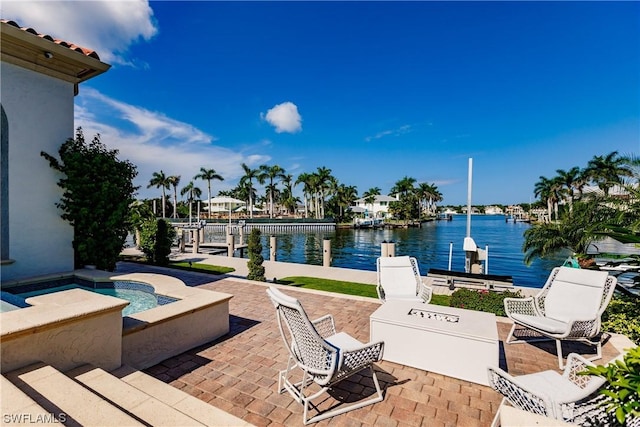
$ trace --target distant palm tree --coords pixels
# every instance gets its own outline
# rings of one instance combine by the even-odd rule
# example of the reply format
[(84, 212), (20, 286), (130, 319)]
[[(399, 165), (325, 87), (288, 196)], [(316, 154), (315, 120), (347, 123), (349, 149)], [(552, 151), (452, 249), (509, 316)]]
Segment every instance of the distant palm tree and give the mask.
[(170, 182), (169, 183), (173, 188), (173, 218), (177, 218), (178, 217), (177, 212), (177, 188), (179, 184), (180, 180), (180, 178), (182, 177), (173, 175), (174, 176), (170, 176), (166, 179)]
[(309, 217), (308, 216), (309, 204), (309, 199), (312, 194), (312, 189), (311, 185), (312, 175), (304, 172), (299, 174), (299, 175), (295, 182), (296, 185), (302, 183), (303, 185), (304, 206), (305, 210), (305, 218)]
[(244, 171), (244, 176), (240, 178), (240, 183), (246, 190), (248, 197), (249, 206), (250, 218), (253, 218), (253, 204), (255, 196), (256, 191), (253, 185), (253, 178), (257, 179), (260, 172), (259, 169), (252, 169), (244, 163), (242, 163), (242, 167)]
[[(216, 179), (222, 181), (225, 179), (222, 176), (216, 173), (215, 169), (207, 169), (201, 166), (200, 173), (194, 176), (194, 179), (199, 179), (206, 180), (208, 185), (208, 201), (209, 209), (211, 206), (211, 181)], [(211, 208), (208, 213), (209, 218), (211, 218), (212, 214)]]
[(539, 181), (534, 184), (534, 195), (546, 201), (549, 221), (552, 217), (552, 211), (555, 206), (555, 218), (558, 219), (557, 208), (557, 202), (559, 198), (559, 191), (562, 187), (557, 178), (549, 179), (543, 176), (539, 176)]
[(352, 205), (357, 198), (357, 188), (354, 186), (347, 186), (344, 184), (339, 184), (337, 187), (335, 192), (336, 194), (337, 203), (340, 209), (339, 213), (341, 218), (344, 216), (344, 209)]
[(274, 198), (276, 187), (274, 184), (274, 179), (280, 179), (284, 176), (285, 170), (278, 165), (269, 166), (265, 165), (261, 165), (259, 169), (261, 173), (258, 175), (258, 179), (261, 184), (264, 184), (267, 179), (270, 181), (266, 188), (269, 196), (269, 204), (270, 208), (269, 210), (270, 218), (273, 218)]
[(571, 212), (573, 207), (574, 191), (579, 189), (581, 184), (581, 178), (582, 174), (579, 167), (573, 167), (567, 171), (560, 169), (556, 170), (558, 183), (564, 188), (558, 193), (561, 195), (565, 195), (565, 197), (569, 206), (569, 211)]
[(622, 177), (629, 177), (633, 175), (633, 172), (629, 166), (625, 158), (618, 156), (618, 152), (615, 151), (605, 156), (596, 156), (589, 161), (586, 169), (588, 175), (591, 179), (604, 193), (605, 197), (608, 196), (610, 188), (623, 182)]
[(315, 182), (316, 186), (317, 201), (318, 209), (317, 214), (317, 218), (325, 218), (325, 208), (324, 210), (325, 199), (327, 192), (331, 187), (331, 183), (336, 179), (331, 175), (331, 169), (324, 167), (318, 167), (315, 174), (317, 178)]
[(413, 193), (415, 189), (414, 186), (416, 179), (406, 176), (401, 179), (401, 180), (397, 181), (391, 189), (389, 194), (395, 194), (399, 195), (399, 198), (403, 198), (403, 197)]
[(195, 199), (201, 197), (202, 193), (201, 189), (195, 186), (194, 182), (190, 181), (181, 191), (180, 194), (183, 196), (188, 193), (188, 197), (187, 200), (189, 204), (189, 215), (190, 221), (192, 216), (192, 204)]
[(167, 177), (161, 169), (160, 172), (153, 172), (153, 176), (148, 185), (147, 188), (154, 187), (158, 188), (162, 188), (162, 217), (165, 218), (166, 216), (166, 194), (165, 190), (170, 188), (170, 183)]
[(381, 195), (381, 189), (378, 187), (372, 187), (363, 193), (363, 198), (365, 202), (365, 204), (370, 204), (373, 216), (375, 216), (375, 212), (373, 212), (373, 204), (375, 201), (377, 196)]

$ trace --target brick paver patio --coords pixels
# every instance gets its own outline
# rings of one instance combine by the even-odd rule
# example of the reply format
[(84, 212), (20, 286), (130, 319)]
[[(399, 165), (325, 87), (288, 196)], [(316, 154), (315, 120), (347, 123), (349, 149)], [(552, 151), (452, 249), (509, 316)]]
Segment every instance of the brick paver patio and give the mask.
[[(230, 304), (231, 333), (216, 341), (169, 359), (150, 368), (146, 372), (209, 403), (258, 426), (302, 426), (302, 406), (291, 398), (288, 393), (277, 394), (277, 373), (286, 366), (288, 354), (283, 344), (275, 318), (275, 311), (265, 292), (266, 284), (226, 278), (212, 282), (210, 276), (177, 272), (173, 274), (189, 285), (234, 294)], [(349, 412), (315, 424), (321, 426), (490, 426), (502, 397), (488, 387), (389, 362), (383, 361), (376, 364), (378, 376), (386, 395), (382, 402)], [(288, 288), (283, 291), (299, 299), (312, 319), (331, 312), (334, 317), (337, 329), (348, 333), (363, 342), (369, 341), (369, 316), (379, 305), (377, 301)], [(498, 324), (502, 368), (515, 375), (558, 368), (554, 343), (502, 345), (511, 325), (501, 320)], [(321, 404), (322, 408), (340, 404), (340, 399), (359, 400), (373, 393), (371, 378), (363, 371), (340, 384)], [(603, 348), (604, 359), (597, 363), (605, 362), (619, 354), (609, 342)], [(590, 352), (590, 348), (577, 344), (564, 346), (565, 355), (572, 350)], [(125, 263), (119, 270), (141, 270)]]

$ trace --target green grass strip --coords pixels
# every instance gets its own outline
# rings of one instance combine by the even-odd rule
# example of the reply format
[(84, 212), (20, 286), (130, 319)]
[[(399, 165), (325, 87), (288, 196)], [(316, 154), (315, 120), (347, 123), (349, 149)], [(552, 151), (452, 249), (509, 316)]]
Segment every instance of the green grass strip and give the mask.
[[(291, 276), (276, 280), (276, 283), (286, 285), (310, 289), (339, 293), (350, 295), (374, 298), (378, 298), (375, 285), (327, 279), (299, 276)], [(450, 296), (446, 295), (433, 295), (430, 304), (449, 306)]]
[(235, 271), (235, 269), (230, 267), (219, 266), (199, 263), (192, 263), (190, 266), (188, 262), (171, 262), (168, 267), (183, 270), (205, 273), (211, 274), (218, 275), (229, 273)]

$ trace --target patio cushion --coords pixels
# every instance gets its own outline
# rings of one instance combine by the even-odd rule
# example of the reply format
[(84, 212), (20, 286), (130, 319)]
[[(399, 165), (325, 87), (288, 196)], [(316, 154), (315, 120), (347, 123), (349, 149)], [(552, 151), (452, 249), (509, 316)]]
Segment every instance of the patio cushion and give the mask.
[(584, 270), (564, 267), (560, 268), (544, 301), (545, 315), (552, 318), (564, 321), (577, 320), (587, 320), (597, 318), (600, 307), (603, 291), (608, 275), (606, 271), (601, 272), (590, 270)]
[(400, 299), (409, 295), (417, 295), (417, 282), (411, 261), (409, 256), (400, 256), (398, 257), (386, 257), (380, 258), (380, 282), (386, 284), (384, 290), (387, 299)]
[(555, 334), (561, 334), (567, 331), (569, 326), (566, 322), (547, 317), (520, 314), (518, 313), (514, 313), (510, 315), (514, 321), (537, 330), (542, 330), (548, 333)]
[(344, 332), (340, 332), (336, 334), (328, 337), (325, 340), (339, 349), (348, 351), (356, 349), (362, 347), (363, 345), (361, 342)]
[(564, 401), (562, 402), (576, 401), (584, 398), (585, 391), (575, 384), (569, 381), (556, 371), (549, 370), (532, 374), (518, 376), (518, 380), (521, 385), (539, 395), (547, 395), (552, 401), (557, 402)]

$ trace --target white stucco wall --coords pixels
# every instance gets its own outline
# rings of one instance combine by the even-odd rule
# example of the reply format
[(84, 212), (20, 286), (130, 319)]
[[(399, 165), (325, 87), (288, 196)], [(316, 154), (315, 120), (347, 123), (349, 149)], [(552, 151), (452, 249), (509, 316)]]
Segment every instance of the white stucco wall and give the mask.
[(42, 150), (57, 157), (57, 150), (65, 140), (74, 135), (74, 91), (73, 84), (3, 62), (0, 69), (1, 91), (0, 100), (7, 116), (9, 141), (9, 211), (10, 247), (9, 257), (16, 262), (1, 266), (1, 281), (20, 279), (36, 275), (61, 272), (73, 270), (72, 227), (60, 217), (60, 210), (54, 205), (60, 201), (62, 191), (56, 184), (60, 177), (39, 154)]

